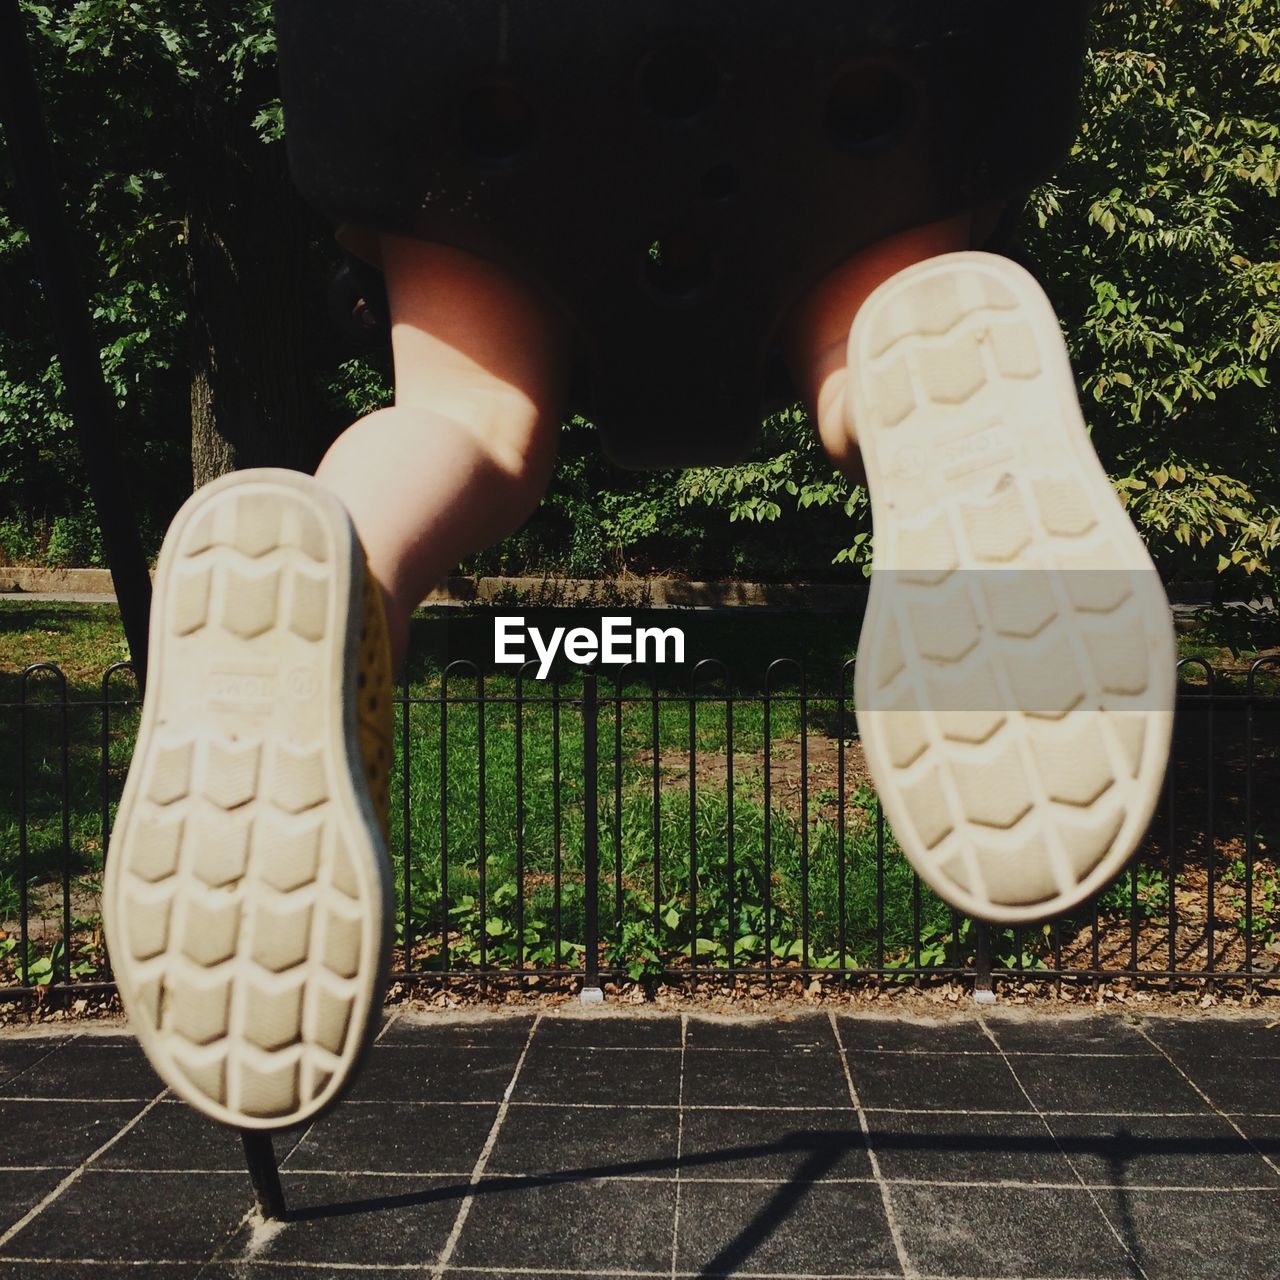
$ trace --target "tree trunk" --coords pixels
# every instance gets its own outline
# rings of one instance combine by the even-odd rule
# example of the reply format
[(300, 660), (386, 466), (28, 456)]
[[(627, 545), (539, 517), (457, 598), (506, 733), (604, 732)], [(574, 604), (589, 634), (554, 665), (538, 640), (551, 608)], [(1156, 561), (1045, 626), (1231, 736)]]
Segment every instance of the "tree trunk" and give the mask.
[[(196, 488), (232, 469), (270, 465), (312, 471), (323, 448), (312, 398), (311, 329), (319, 308), (309, 262), (311, 219), (289, 180), (280, 146), (266, 163), (263, 149), (247, 147), (242, 126), (223, 117), (213, 127), (204, 119), (197, 151), (208, 163), (199, 166), (186, 225), (186, 241), (192, 333), (191, 398), (192, 479)], [(254, 156), (254, 167), (245, 166), (244, 156)]]
[[(191, 454), (193, 490), (200, 487), (221, 475), (235, 468), (235, 452), (227, 439), (219, 433), (214, 408), (214, 400), (209, 366), (215, 353), (207, 347), (194, 353), (197, 358), (193, 363), (190, 394), (191, 410)], [(201, 353), (207, 358), (201, 360)]]

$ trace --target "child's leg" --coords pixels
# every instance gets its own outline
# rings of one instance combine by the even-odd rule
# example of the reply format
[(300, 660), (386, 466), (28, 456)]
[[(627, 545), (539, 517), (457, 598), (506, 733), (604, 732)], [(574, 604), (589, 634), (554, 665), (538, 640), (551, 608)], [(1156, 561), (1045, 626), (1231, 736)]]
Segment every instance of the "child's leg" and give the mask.
[(1143, 836), (1159, 795), (1170, 743), (1176, 660), (1168, 605), (1158, 576), (1089, 442), (1058, 319), (1033, 277), (1007, 259), (971, 251), (967, 218), (904, 233), (857, 256), (813, 291), (792, 327), (791, 357), (832, 460), (853, 479), (866, 475), (875, 529), (872, 582), (854, 681), (861, 743), (886, 814), (911, 864), (941, 896), (970, 916), (1021, 924), (1071, 910), (1117, 875)]
[(391, 665), (403, 657), (409, 612), (460, 557), (513, 530), (535, 505), (550, 472), (566, 354), (556, 322), (525, 290), (477, 259), (442, 247), (393, 240), (385, 244), (398, 389), (396, 405), (349, 428), (325, 457), (317, 479), (271, 468), (230, 474), (192, 495), (168, 530), (157, 568), (151, 669), (138, 739), (114, 829), (104, 883), (104, 927), (122, 1000), (154, 1067), (178, 1094), (213, 1118), (245, 1129), (299, 1124), (340, 1097), (377, 1028), (395, 903), (386, 843), (387, 783), (393, 757)]
[(511, 534), (534, 510), (550, 477), (567, 368), (567, 345), (557, 317), (521, 285), (491, 263), (443, 246), (384, 236), (383, 259), (391, 308), (396, 387), (396, 405), (362, 419), (342, 434), (323, 459), (316, 477), (341, 500), (355, 524), (373, 573), (383, 589), (395, 667), (403, 660), (409, 615), (426, 594), (462, 558)]
[[(972, 247), (975, 217), (965, 214), (947, 220), (908, 230), (865, 249), (834, 270), (804, 299), (792, 320), (787, 337), (788, 361), (826, 450), (834, 465), (856, 483), (865, 483), (854, 427), (846, 414), (845, 395), (849, 376), (847, 354), (850, 325), (865, 301), (877, 287), (901, 270), (932, 257)], [(984, 214), (981, 221), (988, 222), (991, 216)]]

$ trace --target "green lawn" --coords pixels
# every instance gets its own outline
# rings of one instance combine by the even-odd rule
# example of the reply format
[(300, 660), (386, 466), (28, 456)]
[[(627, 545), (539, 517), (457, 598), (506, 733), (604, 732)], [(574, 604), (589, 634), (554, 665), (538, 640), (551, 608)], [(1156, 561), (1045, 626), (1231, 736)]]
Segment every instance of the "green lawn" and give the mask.
[[(641, 974), (689, 964), (761, 963), (863, 966), (889, 962), (943, 963), (951, 927), (950, 912), (912, 877), (877, 816), (846, 707), (844, 749), (847, 800), (840, 830), (840, 668), (853, 654), (855, 622), (838, 616), (666, 614), (659, 621), (684, 626), (690, 641), (687, 666), (660, 669), (656, 722), (658, 784), (655, 798), (653, 688), (603, 675), (598, 682), (599, 916), (607, 963)], [(393, 775), (391, 846), (402, 909), (407, 888), (415, 966), (490, 964), (538, 967), (580, 963), (585, 898), (584, 745), (580, 674), (567, 669), (559, 683), (525, 679), (519, 713), (513, 675), (491, 672), (492, 615), (444, 610), (415, 619), (408, 707), (408, 877), (404, 867), (402, 758)], [(66, 715), (69, 839), (64, 843), (61, 816), (63, 715), (55, 708), (27, 711), (28, 890), (36, 915), (60, 918), (63, 851), (69, 848), (73, 916), (82, 921), (74, 961), (88, 972), (97, 962), (96, 900), (102, 850), (101, 673), (125, 652), (114, 607), (6, 602), (0, 606), (0, 705), (4, 782), (0, 786), (0, 922), (15, 920), (19, 903), (17, 671), (34, 660), (51, 660), (66, 673), (72, 705)], [(131, 749), (136, 710), (112, 710), (106, 800), (115, 803)], [(687, 697), (691, 666), (715, 656), (733, 673), (733, 823), (730, 843), (726, 689), (718, 668), (704, 666), (696, 704)], [(1252, 652), (1211, 635), (1183, 637), (1186, 649), (1242, 671)], [(802, 785), (797, 668), (768, 665), (781, 654), (805, 663), (810, 694), (804, 735), (809, 765)], [(46, 673), (31, 679), (29, 701), (57, 698), (57, 681)], [(478, 686), (467, 660), (485, 666), (482, 756)], [(0, 938), (0, 962), (13, 966), (16, 942)], [(112, 699), (131, 695), (128, 674), (113, 682)], [(763, 802), (766, 758), (772, 774), (772, 804)], [(56, 927), (32, 954), (48, 959)], [(878, 876), (877, 841), (885, 845), (884, 876)], [(442, 675), (449, 670), (448, 704), (441, 703)], [(774, 695), (766, 713), (763, 695), (767, 678)], [(698, 873), (691, 876), (691, 825)]]

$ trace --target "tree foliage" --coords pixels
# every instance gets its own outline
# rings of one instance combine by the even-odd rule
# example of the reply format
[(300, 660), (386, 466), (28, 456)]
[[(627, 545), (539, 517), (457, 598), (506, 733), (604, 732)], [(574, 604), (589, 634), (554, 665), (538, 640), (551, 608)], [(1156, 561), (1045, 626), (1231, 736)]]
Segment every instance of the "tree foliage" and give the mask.
[[(1196, 577), (1273, 573), (1280, 562), (1280, 411), (1269, 367), (1280, 341), (1280, 25), (1275, 0), (1099, 0), (1085, 79), (1083, 127), (1066, 165), (1030, 202), (1023, 237), (1063, 320), (1095, 443), (1163, 569)], [(168, 0), (23, 0), (24, 11), (69, 205), (85, 251), (94, 317), (130, 460), (139, 471), (138, 500), (155, 536), (191, 484), (193, 405), (251, 463), (255, 448), (303, 466), (345, 422), (387, 397), (386, 362), (352, 355), (328, 330), (322, 294), (334, 255), (327, 226), (296, 203), (285, 174), (269, 0), (223, 0), (199, 7)], [(761, 451), (743, 466), (656, 476), (622, 474), (604, 463), (581, 422), (565, 431), (557, 477), (542, 509), (522, 534), (476, 559), (475, 567), (603, 572), (625, 568), (788, 576), (859, 573), (870, 561), (867, 494), (834, 475), (800, 409), (769, 418)], [(85, 524), (86, 495), (29, 247), (0, 151), (0, 524), (12, 533), (25, 520)]]
[[(1280, 14), (1273, 0), (1102, 0), (1097, 9), (1085, 78), (1083, 126), (1066, 165), (1030, 202), (1022, 237), (1062, 317), (1095, 444), (1157, 559), (1168, 573), (1207, 578), (1220, 571), (1274, 572), (1280, 558), (1280, 412), (1269, 366), (1280, 342)], [(781, 424), (780, 453), (726, 471), (688, 473), (681, 482), (685, 499), (713, 502), (735, 519), (796, 519), (811, 505), (850, 503), (853, 516), (865, 516), (854, 489), (837, 483), (814, 461), (810, 427), (800, 413)], [(845, 558), (867, 566), (870, 546), (864, 519), (857, 520)]]
[(1280, 342), (1280, 12), (1271, 0), (1148, 0), (1103, 5), (1090, 58), (1082, 133), (1058, 182), (1037, 194), (1035, 246), (1063, 318), (1099, 448), (1140, 528), (1167, 565), (1202, 576), (1234, 567), (1251, 572), (1275, 567), (1280, 541), (1277, 398), (1268, 368)]
[[(155, 531), (190, 488), (193, 403), (203, 374), (207, 425), (281, 446), (281, 436), (317, 426), (303, 400), (321, 365), (336, 363), (323, 339), (323, 283), (317, 271), (311, 288), (298, 288), (301, 270), (284, 279), (284, 269), (329, 236), (321, 221), (303, 209), (288, 182), (283, 153), (270, 0), (231, 0), (195, 7), (172, 0), (61, 0), (21, 4), (67, 208), (72, 218), (104, 367), (119, 407), (123, 447), (138, 481), (138, 501)], [(48, 520), (85, 504), (84, 485), (63, 401), (62, 385), (14, 181), (0, 151), (0, 282), (5, 304), (0, 319), (0, 477), (4, 481), (5, 515)], [(296, 460), (313, 460), (317, 446), (310, 440)]]

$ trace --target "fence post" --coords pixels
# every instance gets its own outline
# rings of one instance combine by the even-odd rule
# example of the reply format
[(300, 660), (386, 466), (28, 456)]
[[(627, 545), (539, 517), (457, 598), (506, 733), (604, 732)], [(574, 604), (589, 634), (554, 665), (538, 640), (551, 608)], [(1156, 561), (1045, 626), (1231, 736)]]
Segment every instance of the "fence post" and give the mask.
[(979, 1004), (992, 1004), (997, 1001), (992, 986), (992, 961), (991, 928), (985, 921), (975, 919), (976, 940), (974, 1000)]
[(241, 1130), (241, 1137), (248, 1170), (261, 1216), (268, 1221), (278, 1221), (286, 1215), (286, 1204), (280, 1180), (277, 1160), (270, 1131)]
[(603, 999), (599, 969), (599, 819), (597, 789), (598, 773), (598, 703), (597, 674), (592, 668), (584, 671), (582, 704), (583, 726), (583, 790), (584, 824), (583, 846), (584, 868), (584, 980), (580, 998), (583, 1003), (600, 1003)]

